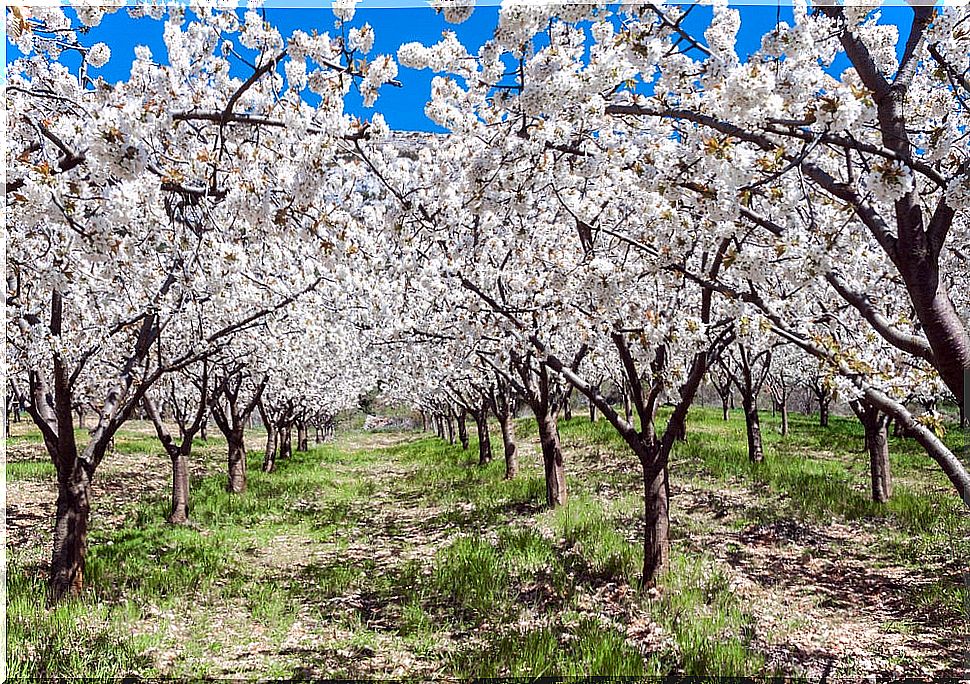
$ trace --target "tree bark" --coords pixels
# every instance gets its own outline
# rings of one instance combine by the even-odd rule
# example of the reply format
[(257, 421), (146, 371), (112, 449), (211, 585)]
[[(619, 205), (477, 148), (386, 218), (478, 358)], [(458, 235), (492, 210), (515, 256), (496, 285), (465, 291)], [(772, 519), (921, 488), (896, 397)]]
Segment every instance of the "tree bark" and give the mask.
[(902, 438), (907, 437), (905, 430), (901, 422), (895, 419), (893, 422), (892, 436), (898, 438)]
[(598, 417), (595, 404), (592, 401), (588, 402), (589, 414), (589, 420), (593, 423), (597, 422)]
[(546, 487), (546, 502), (551, 509), (565, 504), (567, 500), (567, 489), (565, 477), (563, 458), (560, 443), (557, 422), (554, 414), (545, 414), (537, 417), (544, 468)]
[[(933, 352), (932, 363), (939, 372), (941, 378), (960, 403), (964, 400), (964, 375), (970, 367), (970, 333), (955, 308), (940, 272), (938, 253), (926, 244), (928, 240), (923, 227), (922, 213), (918, 204), (901, 211), (905, 197), (897, 202), (897, 222), (911, 224), (904, 228), (900, 224), (896, 261), (925, 336)], [(902, 102), (895, 104), (901, 112), (903, 106)]]
[(279, 453), (278, 455), (280, 459), (288, 459), (292, 457), (292, 426), (286, 424), (278, 431), (279, 447)]
[(234, 493), (244, 493), (247, 485), (246, 478), (246, 456), (242, 429), (233, 429), (227, 437), (228, 445), (228, 474), (227, 491)]
[(74, 463), (70, 472), (58, 477), (58, 495), (56, 503), (55, 523), (49, 585), (49, 605), (59, 602), (63, 597), (78, 595), (83, 588), (84, 582), (83, 574), (90, 514), (89, 491), (90, 479), (85, 469), (77, 460), (68, 458), (61, 462)]
[(465, 410), (461, 410), (457, 415), (458, 437), (463, 450), (467, 450), (469, 447), (469, 439), (467, 427), (467, 413)]
[(871, 492), (873, 501), (877, 503), (887, 503), (892, 493), (892, 481), (889, 454), (888, 439), (888, 416), (867, 402), (863, 401), (854, 401), (850, 405), (864, 428), (865, 443), (869, 457), (870, 467)]
[(498, 417), (502, 435), (504, 449), (505, 467), (505, 479), (511, 479), (515, 477), (518, 471), (517, 452), (517, 445), (515, 441), (514, 424), (509, 415), (500, 413)]
[(474, 417), (479, 441), (479, 465), (483, 466), (492, 461), (493, 457), (487, 420), (488, 412), (483, 409), (474, 413)]
[(624, 382), (624, 384), (622, 392), (624, 412), (626, 422), (632, 423), (633, 410), (631, 402), (630, 391)]
[(760, 423), (756, 400), (754, 398), (742, 397), (742, 402), (745, 416), (747, 439), (748, 454), (750, 462), (763, 462), (764, 456), (761, 434)]
[(781, 417), (781, 435), (786, 437), (789, 433), (789, 415), (787, 399), (780, 401)]
[(819, 409), (819, 423), (820, 427), (829, 427), (829, 408), (830, 400), (820, 398), (819, 401), (820, 408)]
[(888, 435), (886, 426), (885, 417), (879, 414), (873, 422), (872, 426), (867, 428), (867, 435), (866, 440), (870, 458), (870, 465), (873, 500), (878, 503), (887, 503), (892, 493), (892, 483), (888, 443)]
[(172, 487), (171, 510), (167, 521), (173, 524), (185, 524), (189, 518), (189, 481), (188, 456), (184, 449), (178, 448), (170, 456), (172, 468)]
[(306, 424), (302, 420), (296, 423), (296, 450), (302, 452), (309, 451), (309, 444), (307, 444), (307, 433)]
[(661, 574), (668, 566), (670, 555), (669, 526), (669, 493), (666, 467), (656, 467), (656, 458), (641, 461), (643, 474), (644, 496), (644, 551), (642, 585), (647, 588), (655, 587)]
[(729, 413), (730, 409), (729, 404), (729, 397), (726, 396), (721, 398), (722, 404), (722, 421), (729, 421)]
[(263, 472), (270, 473), (275, 470), (275, 463), (277, 451), (278, 431), (272, 420), (265, 421), (265, 427), (267, 435), (262, 468)]
[(302, 452), (308, 452), (308, 430), (305, 422), (301, 421), (297, 423), (297, 451)]

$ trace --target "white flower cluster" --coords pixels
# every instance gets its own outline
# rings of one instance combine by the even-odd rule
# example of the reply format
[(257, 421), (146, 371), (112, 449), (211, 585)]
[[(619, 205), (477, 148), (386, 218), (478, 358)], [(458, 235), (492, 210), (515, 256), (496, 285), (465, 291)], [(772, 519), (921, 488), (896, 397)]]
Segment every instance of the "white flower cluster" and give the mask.
[(103, 66), (109, 61), (111, 53), (110, 49), (104, 42), (99, 42), (90, 47), (86, 55), (86, 60), (88, 65), (94, 68), (99, 68)]
[(726, 64), (734, 63), (738, 60), (735, 48), (738, 32), (741, 26), (740, 14), (738, 10), (729, 8), (724, 0), (715, 3), (713, 18), (704, 35), (713, 56)]
[(245, 22), (240, 31), (240, 41), (243, 46), (252, 49), (280, 49), (283, 44), (282, 38), (278, 30), (270, 24), (257, 12), (250, 10), (245, 13)]
[(460, 24), (467, 20), (473, 13), (475, 6), (475, 0), (430, 0), (429, 4), (438, 11), (442, 12), (446, 21), (453, 24)]
[(334, 14), (340, 22), (348, 22), (352, 20), (355, 14), (356, 6), (360, 0), (333, 0), (332, 5), (332, 10)]
[(366, 24), (360, 28), (352, 27), (348, 33), (348, 47), (363, 54), (369, 53), (373, 46), (375, 38), (375, 34), (373, 29), (370, 24)]
[(365, 107), (371, 107), (375, 103), (380, 86), (395, 79), (399, 69), (393, 58), (388, 55), (381, 55), (367, 65), (364, 78), (360, 85), (360, 90), (363, 97), (363, 103)]
[(453, 31), (444, 31), (441, 41), (432, 46), (428, 47), (416, 42), (405, 43), (399, 47), (397, 55), (398, 59), (402, 65), (415, 69), (423, 69), (427, 68), (437, 71), (456, 71), (463, 68), (462, 62), (468, 60), (470, 56), (466, 49), (461, 43)]
[(947, 205), (957, 212), (966, 212), (970, 211), (970, 175), (965, 173), (950, 180), (946, 188), (945, 196)]
[(864, 186), (874, 199), (881, 202), (891, 203), (912, 191), (914, 187), (914, 178), (911, 170), (900, 162), (896, 161), (885, 161), (887, 162), (873, 164), (871, 171), (864, 177), (863, 182)]
[(499, 16), (499, 22), (494, 34), (494, 42), (516, 55), (532, 37), (547, 24), (554, 6), (528, 0), (502, 0)]
[(851, 130), (863, 116), (864, 108), (861, 94), (854, 93), (847, 87), (840, 86), (833, 89), (821, 97), (815, 104), (813, 113), (816, 127), (820, 128), (824, 127), (833, 132), (842, 132)]

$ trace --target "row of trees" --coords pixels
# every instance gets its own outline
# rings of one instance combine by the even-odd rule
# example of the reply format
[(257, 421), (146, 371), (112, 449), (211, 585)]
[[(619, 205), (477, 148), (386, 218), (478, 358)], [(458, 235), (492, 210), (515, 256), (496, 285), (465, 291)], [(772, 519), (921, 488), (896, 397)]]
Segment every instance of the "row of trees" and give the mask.
[[(102, 9), (9, 8), (10, 37), (26, 55), (7, 70), (8, 364), (57, 468), (59, 489), (52, 569), (53, 596), (80, 588), (90, 482), (116, 431), (141, 407), (158, 417), (160, 439), (177, 450), (207, 410), (227, 440), (230, 490), (244, 489), (243, 426), (255, 411), (283, 445), (290, 425), (323, 419), (373, 387), (464, 432), (475, 421), (483, 460), (490, 457), (486, 415), (499, 418), (509, 474), (517, 468), (510, 419), (516, 403), (528, 406), (537, 420), (550, 506), (564, 502), (567, 490), (556, 419), (575, 393), (621, 435), (642, 469), (645, 525), (644, 582), (654, 583), (669, 557), (668, 460), (705, 378), (741, 391), (751, 457), (760, 458), (756, 391), (767, 381), (782, 400), (797, 365), (810, 362), (826, 396), (836, 393), (881, 433), (890, 418), (923, 446), (969, 503), (968, 469), (939, 438), (933, 418), (907, 409), (916, 397), (964, 399), (963, 375), (970, 367), (967, 252), (970, 179), (966, 97), (970, 37), (967, 9), (915, 7), (904, 36), (862, 8), (794, 5), (792, 26), (782, 21), (742, 60), (736, 48), (739, 12), (717, 3), (701, 34), (687, 30), (686, 9), (648, 5), (502, 5), (494, 36), (473, 54), (449, 31), (437, 45), (404, 44), (394, 56), (371, 55), (373, 28), (354, 23), (353, 3), (344, 3), (332, 34), (297, 30), (284, 38), (259, 11), (213, 7), (132, 9), (165, 23), (166, 62), (138, 47), (129, 79), (112, 85), (94, 77), (108, 46), (85, 44), (83, 28), (99, 23)], [(381, 87), (397, 87), (398, 65), (436, 71), (425, 112), (447, 135), (410, 137), (389, 131), (379, 113), (366, 122), (344, 112), (344, 97), (356, 87), (370, 105)], [(77, 445), (72, 412), (82, 398), (99, 416), (86, 445)], [(629, 409), (619, 412), (604, 388), (621, 387)], [(167, 433), (162, 411), (178, 417), (178, 438)], [(447, 5), (444, 17), (461, 21), (470, 11)], [(663, 404), (673, 407), (663, 430), (656, 419)], [(81, 54), (77, 70), (64, 66), (66, 53)], [(836, 75), (837, 56), (851, 65)]]

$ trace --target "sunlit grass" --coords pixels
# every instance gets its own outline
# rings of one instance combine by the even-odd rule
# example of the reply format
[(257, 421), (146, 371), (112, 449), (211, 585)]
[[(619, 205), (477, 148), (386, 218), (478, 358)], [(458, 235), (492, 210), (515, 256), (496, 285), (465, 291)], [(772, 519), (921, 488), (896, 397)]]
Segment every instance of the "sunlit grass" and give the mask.
[[(122, 527), (92, 529), (84, 596), (49, 612), (43, 608), (44, 579), (39, 568), (8, 565), (8, 671), (12, 677), (221, 676), (211, 663), (227, 646), (211, 619), (213, 610), (237, 606), (239, 623), (262, 630), (271, 650), (280, 649), (302, 608), (340, 631), (339, 648), (379, 651), (388, 638), (400, 639), (414, 655), (440, 663), (442, 676), (462, 678), (565, 676), (763, 676), (766, 662), (752, 638), (763, 629), (730, 585), (728, 571), (710, 554), (689, 550), (683, 541), (690, 529), (674, 529), (674, 551), (659, 597), (635, 589), (642, 565), (642, 509), (636, 460), (609, 424), (579, 416), (560, 425), (571, 492), (567, 507), (544, 512), (545, 484), (524, 451), (535, 421), (517, 420), (525, 466), (514, 480), (505, 480), (498, 438), (493, 434), (496, 461), (480, 468), (474, 436), (468, 450), (425, 435), (391, 448), (355, 451), (327, 444), (278, 462), (277, 473), (261, 473), (261, 439), (250, 439), (247, 493), (227, 494), (224, 473), (192, 480), (191, 526), (167, 525), (167, 491), (133, 504)], [(763, 416), (767, 461), (754, 465), (747, 460), (740, 412), (722, 422), (719, 410), (697, 409), (691, 412), (687, 441), (677, 445), (670, 470), (674, 487), (684, 484), (712, 490), (727, 486), (748, 496), (732, 525), (746, 526), (788, 516), (819, 524), (832, 520), (878, 524), (878, 552), (895, 561), (965, 557), (970, 528), (960, 503), (936, 468), (911, 440), (891, 440), (896, 489), (888, 505), (871, 503), (861, 428), (851, 419), (833, 416), (829, 429), (819, 429), (813, 418), (793, 413), (788, 437), (777, 434), (778, 417)], [(629, 588), (636, 611), (658, 625), (664, 638), (644, 652), (630, 639), (622, 621), (597, 612), (588, 597), (606, 585)], [(426, 559), (382, 559), (345, 555), (350, 545), (380, 544), (380, 534), (443, 534)], [(966, 613), (967, 598), (951, 577), (941, 577), (912, 596), (923, 615)], [(169, 670), (157, 671), (148, 649), (175, 646), (165, 635), (165, 610), (184, 616), (193, 636)], [(287, 535), (327, 548), (327, 556), (308, 556), (296, 548), (297, 569), (282, 579), (278, 568), (292, 560), (266, 552)], [(144, 430), (120, 433), (114, 447), (120, 454), (162, 454), (154, 437)], [(7, 463), (8, 480), (53, 480), (53, 467), (39, 458)], [(391, 501), (426, 508), (413, 529), (386, 515), (377, 529), (372, 517)], [(579, 450), (594, 465), (598, 454), (631, 468), (584, 474), (573, 464)], [(223, 442), (216, 436), (197, 448), (222, 458)], [(282, 678), (294, 675), (281, 656), (266, 666)], [(10, 439), (31, 443), (29, 431)], [(380, 611), (383, 622), (370, 621)]]
[(7, 483), (18, 480), (41, 480), (52, 481), (55, 475), (55, 471), (53, 463), (49, 460), (25, 460), (8, 462), (5, 465), (5, 471)]

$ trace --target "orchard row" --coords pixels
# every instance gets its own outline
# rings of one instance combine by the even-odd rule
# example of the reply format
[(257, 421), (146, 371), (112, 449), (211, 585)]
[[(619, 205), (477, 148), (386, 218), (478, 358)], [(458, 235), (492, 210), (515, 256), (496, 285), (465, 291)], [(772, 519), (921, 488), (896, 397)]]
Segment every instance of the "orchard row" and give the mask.
[[(143, 22), (162, 22), (166, 56), (138, 47), (127, 79), (110, 84), (96, 74), (112, 58), (110, 45), (86, 40), (107, 9), (7, 8), (7, 34), (25, 56), (9, 65), (7, 89), (7, 354), (10, 385), (40, 430), (57, 471), (58, 493), (51, 568), (52, 599), (81, 590), (92, 479), (124, 421), (144, 411), (173, 463), (173, 523), (188, 513), (187, 465), (193, 439), (210, 415), (228, 442), (228, 488), (245, 490), (244, 427), (256, 412), (268, 429), (266, 469), (301, 425), (330, 430), (334, 416), (374, 391), (437, 422), (440, 434), (472, 417), (485, 460), (489, 414), (501, 427), (510, 477), (516, 469), (511, 418), (517, 404), (529, 407), (538, 423), (550, 507), (567, 496), (556, 420), (571, 395), (579, 395), (617, 430), (642, 468), (644, 495), (644, 583), (655, 583), (669, 556), (668, 458), (687, 433), (689, 408), (704, 384), (742, 396), (750, 457), (762, 459), (756, 399), (766, 381), (780, 407), (793, 387), (811, 377), (825, 406), (835, 397), (851, 405), (866, 426), (876, 500), (890, 495), (884, 433), (889, 419), (920, 443), (967, 502), (970, 494), (967, 466), (940, 440), (940, 416), (911, 407), (965, 400), (963, 378), (970, 366), (970, 143), (970, 15), (967, 8), (914, 6), (902, 31), (863, 7), (794, 4), (792, 25), (781, 21), (752, 46), (737, 46), (742, 14), (719, 1), (700, 30), (686, 8), (655, 5), (503, 3), (492, 38), (472, 52), (450, 31), (435, 45), (404, 43), (394, 55), (373, 55), (374, 28), (355, 19), (354, 2), (337, 2), (333, 31), (298, 30), (284, 36), (255, 8), (141, 6), (125, 10)], [(392, 132), (378, 112), (365, 121), (344, 109), (353, 88), (372, 106), (383, 89), (408, 86), (398, 66), (435, 72), (424, 111), (446, 134)], [(76, 439), (75, 410), (92, 406), (98, 418), (86, 441)], [(449, 22), (467, 19), (471, 7), (440, 1)]]

